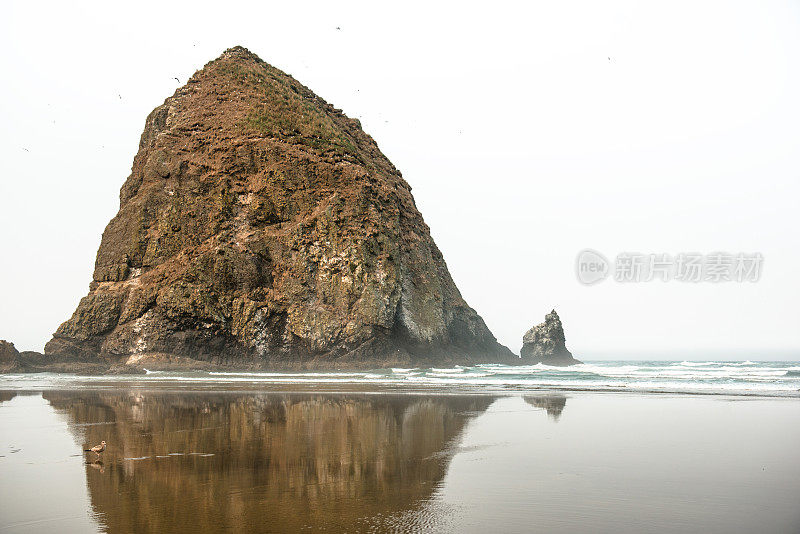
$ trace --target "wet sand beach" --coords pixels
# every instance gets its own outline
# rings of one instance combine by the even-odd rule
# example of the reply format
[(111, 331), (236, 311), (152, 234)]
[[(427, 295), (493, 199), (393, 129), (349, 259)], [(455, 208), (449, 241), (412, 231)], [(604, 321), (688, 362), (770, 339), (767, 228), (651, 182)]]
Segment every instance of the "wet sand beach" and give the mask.
[[(273, 388), (209, 391), (187, 386), (97, 387), (0, 392), (0, 532), (258, 532), (337, 531), (406, 532), (797, 532), (800, 528), (800, 401), (795, 398), (776, 398), (572, 392), (481, 394), (457, 392), (349, 391), (292, 391)], [(100, 458), (83, 450), (104, 440), (109, 446)]]

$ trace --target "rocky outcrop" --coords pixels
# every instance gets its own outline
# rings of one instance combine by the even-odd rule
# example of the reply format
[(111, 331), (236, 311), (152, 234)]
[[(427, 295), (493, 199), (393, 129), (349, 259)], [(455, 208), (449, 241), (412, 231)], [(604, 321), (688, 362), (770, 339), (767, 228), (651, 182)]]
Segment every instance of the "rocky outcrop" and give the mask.
[(288, 75), (262, 61), (244, 48), (234, 47), (204, 67), (148, 116), (131, 172), (120, 191), (120, 210), (104, 230), (89, 293), (44, 349), (51, 361), (103, 362), (119, 366), (231, 366), (239, 368), (319, 368), (498, 362), (516, 362), (513, 354), (497, 342), (480, 317), (462, 298), (412, 196), (410, 187), (356, 120), (349, 118)]
[(521, 359), (523, 364), (530, 365), (540, 363), (557, 366), (565, 366), (582, 363), (574, 358), (565, 345), (565, 338), (562, 323), (556, 311), (552, 310), (545, 318), (545, 322), (531, 328), (523, 337), (523, 346), (521, 350)]
[(22, 372), (35, 371), (46, 364), (43, 354), (33, 351), (18, 351), (13, 343), (5, 340), (0, 340), (0, 372), (6, 373), (9, 372)]
[(0, 339), (0, 373), (21, 372), (57, 372), (91, 374), (98, 374), (108, 371), (108, 365), (98, 362), (54, 361), (35, 351), (18, 351), (13, 343)]
[(5, 340), (0, 340), (0, 372), (8, 372), (15, 369), (19, 366), (19, 353), (14, 344)]

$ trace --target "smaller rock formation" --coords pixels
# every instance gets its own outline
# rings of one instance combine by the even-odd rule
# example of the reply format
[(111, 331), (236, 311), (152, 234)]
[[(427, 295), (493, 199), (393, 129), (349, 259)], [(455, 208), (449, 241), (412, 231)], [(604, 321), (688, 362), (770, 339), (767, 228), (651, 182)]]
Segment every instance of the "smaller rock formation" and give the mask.
[(556, 311), (552, 310), (545, 318), (545, 322), (531, 328), (523, 337), (523, 346), (521, 350), (521, 360), (524, 365), (531, 365), (539, 363), (556, 366), (566, 366), (583, 363), (573, 357), (565, 345), (565, 337), (561, 321)]
[(76, 362), (54, 362), (37, 351), (18, 351), (12, 342), (0, 339), (0, 373), (37, 372), (52, 372), (92, 374), (98, 374), (106, 371), (108, 366), (103, 364)]
[(18, 365), (19, 353), (15, 347), (14, 344), (5, 340), (0, 340), (0, 372), (8, 372), (14, 369)]

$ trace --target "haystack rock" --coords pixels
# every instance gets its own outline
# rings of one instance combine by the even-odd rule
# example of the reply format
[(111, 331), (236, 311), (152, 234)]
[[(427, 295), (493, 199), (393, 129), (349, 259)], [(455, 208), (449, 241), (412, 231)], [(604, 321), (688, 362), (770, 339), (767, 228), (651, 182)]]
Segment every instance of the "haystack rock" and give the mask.
[(571, 353), (565, 346), (565, 337), (561, 321), (556, 311), (552, 310), (545, 318), (545, 322), (531, 328), (523, 337), (523, 346), (521, 350), (522, 363), (529, 365), (540, 363), (557, 366), (565, 366), (582, 363), (573, 357)]
[(204, 67), (148, 116), (130, 175), (120, 190), (120, 210), (104, 230), (89, 291), (70, 319), (61, 325), (44, 351), (55, 361), (104, 361), (111, 364), (152, 368), (222, 365), (244, 368), (302, 368), (369, 367), (516, 361), (513, 353), (497, 342), (480, 317), (461, 297), (411, 195), (411, 188), (360, 125), (289, 76), (241, 47), (234, 47)]

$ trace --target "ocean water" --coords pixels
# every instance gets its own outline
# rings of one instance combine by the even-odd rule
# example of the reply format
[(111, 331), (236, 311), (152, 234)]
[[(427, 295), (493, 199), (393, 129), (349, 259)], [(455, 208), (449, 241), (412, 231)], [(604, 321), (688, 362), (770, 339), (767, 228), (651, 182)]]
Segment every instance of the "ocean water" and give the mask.
[(251, 385), (286, 384), (353, 386), (376, 386), (394, 388), (500, 391), (553, 390), (576, 391), (617, 391), (800, 397), (800, 362), (736, 361), (625, 361), (593, 361), (565, 368), (542, 365), (512, 366), (493, 364), (447, 368), (398, 368), (363, 371), (316, 372), (213, 372), (199, 371), (183, 372), (149, 371), (143, 375), (129, 375), (86, 377), (49, 373), (0, 375), (0, 389), (48, 389), (62, 387), (108, 385), (122, 382), (159, 383), (184, 383), (220, 387), (226, 384)]

